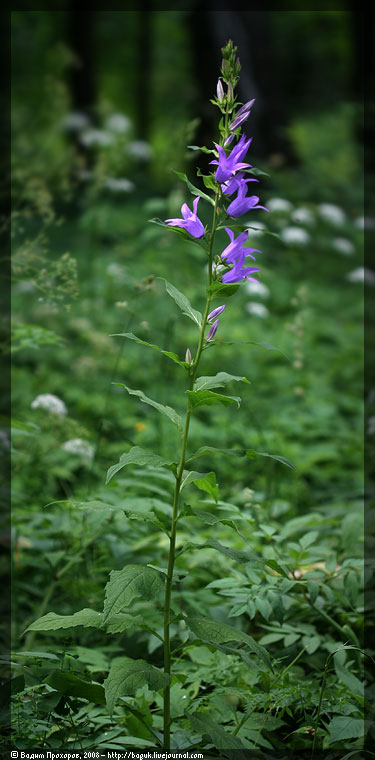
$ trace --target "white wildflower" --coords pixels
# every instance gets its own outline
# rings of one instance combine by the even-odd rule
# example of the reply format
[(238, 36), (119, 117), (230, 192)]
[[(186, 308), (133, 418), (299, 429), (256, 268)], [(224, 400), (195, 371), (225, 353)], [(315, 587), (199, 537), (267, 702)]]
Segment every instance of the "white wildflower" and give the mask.
[(365, 227), (365, 217), (363, 216), (359, 216), (359, 217), (355, 219), (353, 223), (355, 227), (359, 228), (360, 229), (364, 229)]
[(306, 245), (310, 240), (310, 236), (307, 231), (303, 229), (298, 227), (288, 226), (283, 229), (280, 234), (281, 239), (287, 244)]
[(88, 442), (82, 439), (78, 438), (76, 439), (71, 439), (63, 443), (61, 448), (65, 451), (74, 455), (81, 457), (86, 464), (90, 464), (94, 456), (94, 447)]
[(318, 210), (322, 218), (328, 222), (336, 225), (340, 225), (344, 223), (346, 217), (344, 212), (338, 205), (328, 203), (324, 203), (317, 206)]
[(291, 214), (291, 218), (295, 223), (300, 224), (312, 225), (315, 224), (315, 218), (313, 213), (310, 209), (303, 207), (294, 210)]
[(366, 284), (373, 286), (375, 285), (375, 272), (367, 268), (360, 267), (350, 272), (345, 278), (351, 282), (367, 283)]
[(115, 262), (114, 262), (110, 264), (109, 264), (106, 269), (107, 273), (109, 276), (119, 280), (124, 280), (126, 273), (125, 268), (121, 265)]
[(132, 127), (132, 123), (130, 119), (126, 116), (120, 113), (115, 113), (108, 117), (105, 123), (105, 128), (112, 132), (124, 134), (128, 133)]
[(270, 292), (267, 286), (260, 282), (253, 282), (247, 279), (245, 282), (245, 289), (248, 294), (254, 296), (258, 296), (262, 298), (268, 298)]
[(261, 317), (259, 318), (264, 318), (268, 316), (269, 314), (267, 307), (263, 304), (255, 302), (250, 302), (248, 303), (247, 303), (245, 309), (246, 307), (247, 312), (254, 316)]
[(90, 128), (90, 121), (89, 117), (85, 114), (81, 112), (71, 112), (66, 115), (62, 122), (62, 126), (65, 130), (74, 132), (78, 132), (82, 130)]
[(104, 130), (94, 129), (90, 129), (80, 134), (80, 141), (83, 145), (87, 147), (96, 146), (105, 147), (113, 143), (114, 139), (112, 135)]
[(252, 222), (245, 225), (249, 230), (249, 237), (254, 237), (259, 236), (263, 234), (263, 230), (266, 229), (266, 225), (263, 223), (259, 221), (252, 221)]
[(134, 158), (147, 161), (152, 157), (153, 153), (152, 147), (146, 142), (141, 140), (137, 140), (129, 143), (127, 150), (129, 154)]
[(349, 239), (345, 238), (334, 238), (332, 242), (332, 247), (338, 252), (344, 255), (350, 255), (354, 253), (355, 249), (353, 243)]
[(35, 398), (31, 404), (31, 408), (34, 409), (40, 408), (45, 410), (52, 414), (62, 416), (67, 414), (67, 409), (64, 403), (61, 399), (56, 396), (52, 394), (40, 394)]
[(268, 200), (266, 205), (269, 210), (273, 212), (287, 212), (291, 211), (292, 207), (292, 203), (286, 199), (280, 198), (275, 197)]
[(135, 188), (135, 184), (127, 178), (116, 178), (108, 177), (105, 182), (105, 186), (112, 191), (117, 192), (132, 192)]

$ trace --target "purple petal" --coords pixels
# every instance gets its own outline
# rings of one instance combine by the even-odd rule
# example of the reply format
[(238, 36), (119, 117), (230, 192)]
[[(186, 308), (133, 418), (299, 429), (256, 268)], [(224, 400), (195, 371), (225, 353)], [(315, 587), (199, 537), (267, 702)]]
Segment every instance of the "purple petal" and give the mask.
[(226, 305), (222, 305), (222, 306), (216, 308), (209, 314), (207, 318), (207, 322), (210, 323), (223, 312), (226, 307)]
[(212, 325), (208, 333), (206, 340), (209, 341), (213, 338), (217, 330), (219, 323), (219, 319), (217, 319)]

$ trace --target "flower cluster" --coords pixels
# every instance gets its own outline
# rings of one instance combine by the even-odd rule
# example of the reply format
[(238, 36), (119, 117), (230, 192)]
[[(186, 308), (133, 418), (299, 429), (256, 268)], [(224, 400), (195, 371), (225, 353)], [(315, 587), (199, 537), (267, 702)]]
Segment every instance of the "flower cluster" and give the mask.
[[(218, 106), (223, 115), (219, 126), (221, 138), (219, 143), (214, 143), (215, 150), (202, 149), (215, 154), (215, 158), (208, 163), (216, 168), (214, 172), (204, 178), (206, 187), (215, 189), (215, 204), (214, 221), (212, 231), (207, 233), (203, 223), (197, 215), (198, 203), (201, 197), (208, 198), (204, 193), (195, 197), (192, 211), (185, 202), (181, 208), (182, 217), (166, 219), (165, 225), (182, 228), (194, 238), (204, 238), (211, 261), (213, 253), (213, 240), (216, 229), (215, 222), (218, 215), (225, 214), (227, 219), (237, 219), (253, 209), (270, 210), (259, 204), (259, 196), (248, 194), (248, 183), (259, 181), (254, 177), (250, 177), (248, 173), (252, 166), (246, 159), (248, 150), (252, 140), (241, 133), (241, 128), (250, 115), (255, 99), (251, 99), (236, 110), (236, 98), (234, 91), (240, 69), (240, 65), (233, 42), (229, 41), (223, 51), (221, 75), (217, 82), (216, 97), (211, 102)], [(252, 275), (260, 270), (255, 267), (246, 265), (247, 256), (255, 261), (253, 253), (260, 250), (245, 246), (249, 231), (245, 230), (235, 238), (234, 232), (229, 227), (223, 226), (231, 241), (216, 258), (212, 272), (213, 280), (221, 279), (222, 284), (232, 284), (247, 280), (257, 283)], [(218, 318), (224, 309), (224, 305), (210, 313), (206, 319), (210, 326), (206, 341), (212, 340), (217, 330), (219, 322)]]
[(52, 394), (40, 394), (32, 401), (31, 406), (32, 409), (43, 409), (52, 414), (60, 416), (63, 416), (67, 414), (67, 409), (65, 403), (61, 399), (56, 396)]

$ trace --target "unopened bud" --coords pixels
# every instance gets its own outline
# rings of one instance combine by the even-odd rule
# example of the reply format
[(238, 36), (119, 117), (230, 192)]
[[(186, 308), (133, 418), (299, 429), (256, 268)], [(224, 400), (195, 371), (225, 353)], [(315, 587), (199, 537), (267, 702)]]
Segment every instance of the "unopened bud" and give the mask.
[(226, 307), (227, 306), (223, 305), (216, 308), (208, 315), (207, 320), (208, 323), (211, 323), (223, 312)]
[(217, 84), (217, 97), (220, 102), (224, 99), (224, 91), (222, 83), (220, 78), (219, 77)]
[(185, 362), (186, 362), (189, 364), (193, 363), (192, 362), (192, 357), (189, 346), (186, 350), (185, 358)]
[(232, 84), (228, 84), (227, 94), (228, 100), (232, 100), (233, 98), (233, 89)]
[(219, 324), (219, 319), (217, 319), (212, 325), (208, 333), (206, 340), (208, 341), (212, 340), (215, 335), (216, 332)]
[(233, 141), (234, 137), (234, 134), (231, 134), (225, 139), (224, 144), (225, 147), (229, 145)]

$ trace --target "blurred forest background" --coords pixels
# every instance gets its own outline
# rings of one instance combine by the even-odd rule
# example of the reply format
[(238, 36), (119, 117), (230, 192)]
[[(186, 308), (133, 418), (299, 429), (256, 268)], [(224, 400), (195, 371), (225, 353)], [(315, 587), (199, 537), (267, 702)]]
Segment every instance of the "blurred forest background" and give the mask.
[[(272, 213), (250, 212), (251, 243), (263, 250), (259, 288), (246, 284), (229, 303), (220, 325), (223, 340), (270, 342), (285, 354), (241, 345), (218, 345), (204, 356), (204, 375), (223, 369), (251, 379), (238, 414), (215, 408), (198, 412), (191, 428), (191, 444), (252, 448), (286, 457), (295, 463), (295, 472), (261, 456), (251, 462), (204, 459), (204, 470), (217, 468), (221, 496), (248, 514), (258, 531), (250, 530), (254, 551), (271, 552), (273, 534), (290, 524), (285, 540), (314, 528), (315, 552), (306, 556), (310, 563), (329, 563), (326, 602), (331, 613), (361, 636), (363, 617), (361, 582), (363, 479), (363, 288), (373, 289), (375, 274), (363, 267), (363, 233), (372, 224), (363, 211), (363, 21), (362, 14), (354, 10), (220, 11), (192, 2), (189, 10), (155, 10), (144, 0), (132, 11), (78, 11), (64, 2), (58, 11), (16, 11), (12, 13), (12, 61), (13, 425), (15, 581), (15, 647), (27, 623), (51, 609), (69, 613), (97, 597), (108, 567), (121, 567), (135, 555), (152, 562), (155, 545), (164, 564), (166, 547), (146, 525), (133, 523), (125, 534), (113, 524), (97, 524), (98, 515), (83, 515), (72, 506), (44, 506), (58, 500), (110, 498), (104, 488), (105, 470), (134, 444), (168, 456), (175, 451), (176, 438), (152, 409), (125, 394), (111, 382), (125, 382), (165, 404), (180, 408), (185, 386), (166, 358), (112, 335), (129, 331), (184, 358), (187, 345), (194, 346), (194, 329), (167, 299), (159, 277), (167, 277), (201, 309), (206, 265), (198, 249), (147, 220), (179, 216), (182, 202), (191, 200), (173, 170), (183, 171), (197, 185), (196, 168), (208, 173), (207, 156), (186, 145), (211, 145), (218, 138), (216, 109), (212, 105), (221, 62), (220, 49), (230, 37), (237, 46), (242, 66), (238, 94), (241, 102), (257, 98), (244, 132), (253, 138), (248, 158), (262, 173), (256, 193)], [(138, 496), (147, 479), (142, 483), (130, 479), (113, 485), (112, 499), (121, 499), (121, 489)], [(375, 432), (375, 390), (369, 386), (367, 438), (372, 445)], [(248, 614), (261, 627), (273, 623), (271, 608), (252, 606)], [(226, 571), (203, 557), (201, 586)], [(311, 617), (319, 647), (338, 632)], [(345, 588), (333, 576), (338, 567), (349, 576)], [(284, 656), (294, 658), (299, 632)], [(236, 539), (221, 525), (223, 543)], [(297, 571), (303, 555), (291, 548)], [(325, 656), (318, 653), (315, 668), (324, 668)], [(199, 211), (205, 223), (209, 220), (202, 200)], [(310, 611), (300, 608), (301, 621), (309, 620)], [(25, 743), (32, 729), (24, 723)], [(35, 634), (25, 642), (30, 651)], [(199, 528), (203, 539), (210, 528)]]

